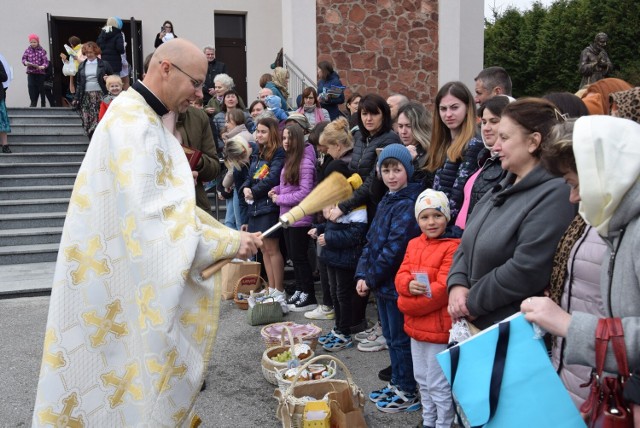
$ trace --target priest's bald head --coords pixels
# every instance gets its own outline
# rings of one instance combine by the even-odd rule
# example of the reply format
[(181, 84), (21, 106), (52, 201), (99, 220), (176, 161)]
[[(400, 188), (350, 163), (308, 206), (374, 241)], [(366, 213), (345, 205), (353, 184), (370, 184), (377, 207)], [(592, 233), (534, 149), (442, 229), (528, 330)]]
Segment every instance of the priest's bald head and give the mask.
[(207, 69), (207, 58), (198, 47), (191, 42), (182, 38), (177, 38), (160, 45), (151, 58), (148, 71), (144, 78), (143, 82), (165, 105), (169, 110), (179, 113), (186, 111), (191, 102), (198, 98), (203, 98), (202, 88)]

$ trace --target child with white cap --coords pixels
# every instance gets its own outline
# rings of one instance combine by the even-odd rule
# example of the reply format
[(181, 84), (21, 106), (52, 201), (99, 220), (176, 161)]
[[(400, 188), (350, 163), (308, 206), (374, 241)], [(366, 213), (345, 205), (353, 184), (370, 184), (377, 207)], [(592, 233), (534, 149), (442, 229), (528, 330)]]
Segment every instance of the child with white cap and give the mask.
[(422, 405), (423, 427), (450, 427), (453, 421), (454, 412), (449, 384), (436, 360), (436, 354), (446, 349), (452, 322), (447, 310), (448, 298), (446, 282), (454, 254), (460, 243), (460, 239), (450, 237), (446, 232), (446, 227), (451, 217), (449, 201), (443, 192), (427, 189), (418, 196), (415, 206), (415, 216), (422, 234), (409, 242), (403, 262), (395, 278), (395, 283), (398, 294), (398, 307), (404, 315), (404, 330), (411, 338), (411, 350), (414, 377), (419, 387)]

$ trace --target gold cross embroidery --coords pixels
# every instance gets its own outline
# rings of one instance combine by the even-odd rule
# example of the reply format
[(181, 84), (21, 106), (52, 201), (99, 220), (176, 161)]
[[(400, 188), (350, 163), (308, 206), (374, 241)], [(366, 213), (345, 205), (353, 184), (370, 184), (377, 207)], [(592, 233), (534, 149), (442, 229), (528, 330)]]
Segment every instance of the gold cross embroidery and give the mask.
[(195, 207), (195, 200), (189, 200), (181, 205), (180, 210), (176, 205), (171, 205), (162, 209), (164, 221), (165, 220), (175, 223), (174, 227), (169, 229), (169, 235), (171, 240), (175, 242), (184, 237), (184, 232), (187, 227), (190, 226), (195, 230), (195, 221), (193, 215)]
[(169, 182), (170, 183), (175, 186), (182, 184), (182, 180), (180, 178), (173, 175), (173, 161), (169, 156), (165, 156), (164, 152), (160, 149), (156, 149), (156, 157), (160, 170), (156, 174), (156, 185), (166, 186)]
[(78, 174), (73, 190), (70, 200), (70, 206), (76, 205), (80, 211), (82, 211), (90, 207), (90, 198), (84, 194), (80, 194), (80, 189), (87, 184), (87, 172), (83, 172)]
[(192, 324), (196, 326), (195, 330), (192, 335), (198, 344), (201, 344), (205, 337), (206, 330), (208, 326), (208, 320), (209, 316), (208, 309), (210, 305), (210, 301), (207, 297), (203, 297), (198, 300), (198, 312), (185, 312), (180, 319), (181, 324), (186, 327), (190, 324)]
[(151, 307), (151, 302), (155, 297), (155, 292), (153, 286), (149, 284), (141, 288), (139, 292), (136, 296), (136, 300), (139, 310), (139, 314), (138, 319), (140, 328), (144, 330), (147, 326), (147, 321), (148, 319), (153, 327), (162, 324), (163, 320), (160, 311)]
[(79, 404), (76, 393), (72, 393), (66, 398), (62, 400), (63, 405), (63, 410), (59, 413), (55, 413), (51, 406), (39, 412), (38, 415), (39, 423), (43, 425), (51, 425), (55, 427), (82, 428), (85, 426), (82, 416), (73, 417), (71, 416), (73, 411)]
[(116, 182), (121, 189), (123, 189), (131, 184), (131, 176), (130, 172), (127, 172), (122, 169), (123, 164), (132, 161), (133, 157), (133, 149), (129, 147), (121, 150), (116, 158), (109, 157), (109, 168), (111, 172), (114, 176)]
[(173, 414), (172, 418), (174, 421), (176, 426), (186, 417), (187, 413), (186, 409), (185, 408), (181, 408), (180, 410)]
[(121, 304), (119, 300), (115, 300), (115, 301), (107, 305), (107, 313), (103, 318), (98, 316), (96, 311), (87, 312), (82, 314), (82, 318), (87, 325), (92, 325), (97, 327), (97, 331), (92, 335), (90, 337), (91, 343), (93, 347), (97, 347), (105, 343), (105, 336), (109, 333), (111, 333), (118, 338), (128, 334), (128, 329), (125, 323), (116, 323), (115, 320), (116, 316), (122, 312)]
[(133, 234), (136, 229), (136, 224), (135, 217), (132, 213), (126, 217), (122, 231), (124, 241), (128, 251), (131, 257), (138, 257), (142, 255), (142, 250), (139, 241), (133, 238)]
[(58, 340), (54, 329), (50, 328), (46, 330), (43, 355), (43, 363), (55, 369), (65, 366), (66, 362), (61, 351), (54, 353), (51, 350), (54, 343), (58, 342)]
[(144, 396), (142, 387), (133, 383), (139, 375), (139, 367), (137, 363), (133, 362), (125, 367), (125, 374), (119, 378), (114, 370), (101, 375), (101, 379), (105, 387), (115, 387), (114, 393), (108, 397), (111, 407), (114, 408), (123, 403), (123, 397), (125, 393), (129, 393), (133, 399), (137, 401), (142, 400)]
[(98, 250), (103, 250), (99, 236), (95, 236), (89, 239), (86, 252), (82, 252), (79, 247), (79, 245), (74, 245), (69, 247), (64, 250), (64, 252), (67, 262), (74, 261), (78, 262), (78, 268), (74, 271), (71, 272), (72, 284), (77, 285), (86, 280), (87, 274), (89, 270), (93, 270), (96, 275), (104, 275), (110, 273), (110, 269), (106, 258), (100, 260), (95, 257)]
[(161, 364), (156, 358), (151, 358), (147, 359), (147, 365), (148, 369), (151, 373), (160, 374), (158, 381), (154, 383), (159, 393), (171, 388), (170, 381), (174, 377), (182, 378), (187, 371), (187, 367), (184, 363), (179, 366), (174, 366), (178, 355), (177, 349), (175, 347), (166, 354), (166, 364)]

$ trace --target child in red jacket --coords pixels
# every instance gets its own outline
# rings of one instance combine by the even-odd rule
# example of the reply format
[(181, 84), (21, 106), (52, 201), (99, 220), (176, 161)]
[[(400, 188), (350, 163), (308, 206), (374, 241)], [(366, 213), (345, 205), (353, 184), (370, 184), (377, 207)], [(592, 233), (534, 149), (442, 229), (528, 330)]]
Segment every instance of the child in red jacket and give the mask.
[(415, 206), (415, 215), (422, 234), (409, 242), (403, 262), (395, 278), (395, 284), (399, 296), (397, 302), (399, 309), (404, 315), (404, 330), (411, 338), (411, 351), (413, 362), (414, 377), (419, 386), (423, 411), (423, 427), (450, 427), (453, 421), (454, 413), (449, 384), (436, 360), (436, 354), (446, 349), (452, 322), (447, 310), (448, 299), (446, 281), (451, 264), (460, 239), (446, 237), (445, 230), (450, 218), (449, 201), (443, 192), (427, 189), (418, 196)]

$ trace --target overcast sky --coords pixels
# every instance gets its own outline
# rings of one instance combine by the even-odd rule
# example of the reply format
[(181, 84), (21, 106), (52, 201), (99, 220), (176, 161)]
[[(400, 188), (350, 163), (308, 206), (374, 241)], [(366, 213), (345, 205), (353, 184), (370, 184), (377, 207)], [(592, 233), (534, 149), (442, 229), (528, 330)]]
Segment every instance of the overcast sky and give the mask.
[[(494, 6), (494, 2), (497, 10), (501, 12), (505, 10), (509, 6), (513, 6), (521, 10), (528, 10), (534, 2), (534, 0), (485, 0), (485, 17), (491, 17), (491, 10)], [(539, 0), (545, 6), (552, 4), (555, 0)]]

